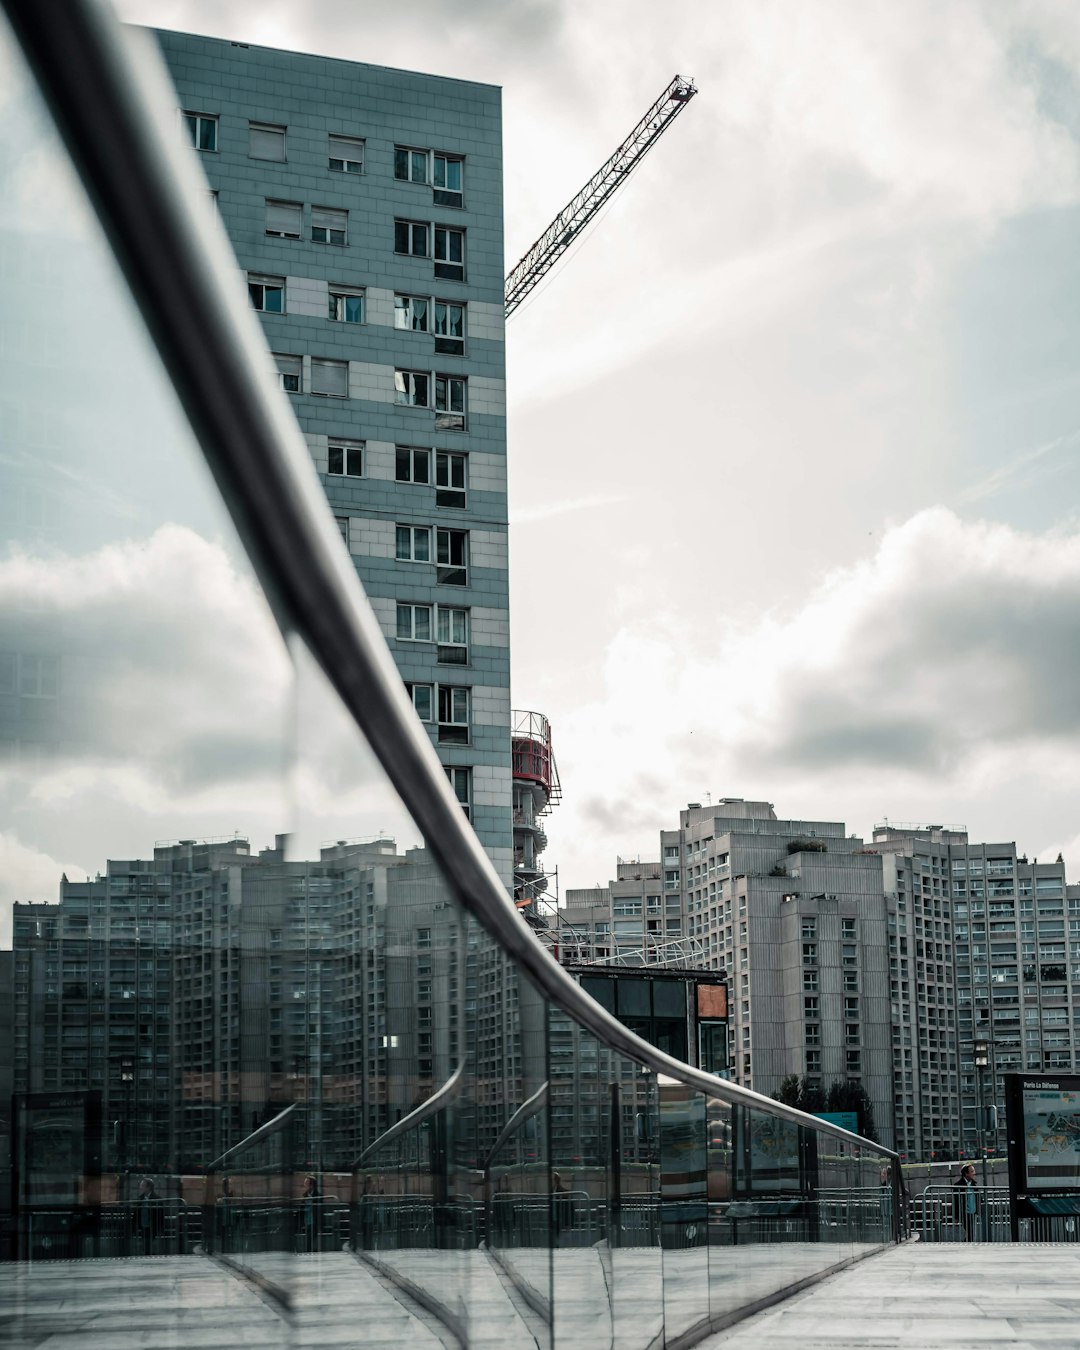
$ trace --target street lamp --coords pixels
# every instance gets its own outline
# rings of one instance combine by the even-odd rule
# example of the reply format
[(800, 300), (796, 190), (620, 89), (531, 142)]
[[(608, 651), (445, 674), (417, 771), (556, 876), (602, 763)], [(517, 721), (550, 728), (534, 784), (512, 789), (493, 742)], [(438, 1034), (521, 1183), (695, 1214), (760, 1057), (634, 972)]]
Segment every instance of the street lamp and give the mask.
[(990, 1042), (985, 1039), (976, 1039), (973, 1043), (973, 1054), (974, 1064), (978, 1072), (979, 1108), (979, 1133), (983, 1139), (982, 1154), (982, 1176), (983, 1192), (982, 1215), (983, 1241), (988, 1238), (988, 1166), (986, 1141), (989, 1116), (985, 1092), (985, 1071), (990, 1062)]

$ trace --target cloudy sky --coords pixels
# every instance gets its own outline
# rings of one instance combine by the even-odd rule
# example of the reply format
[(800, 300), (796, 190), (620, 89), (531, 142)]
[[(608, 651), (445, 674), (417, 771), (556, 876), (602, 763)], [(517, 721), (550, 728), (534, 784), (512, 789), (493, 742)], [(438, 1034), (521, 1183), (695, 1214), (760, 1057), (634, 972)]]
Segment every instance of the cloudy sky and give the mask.
[[(118, 0), (124, 19), (496, 83), (504, 87), (508, 265), (610, 152), (675, 72), (695, 78), (700, 92), (574, 253), (508, 326), (514, 703), (550, 715), (565, 795), (548, 831), (563, 888), (606, 881), (618, 856), (655, 856), (658, 833), (688, 801), (730, 795), (770, 799), (782, 815), (843, 819), (865, 835), (880, 818), (966, 823), (976, 838), (1014, 840), (1031, 855), (1065, 854), (1080, 881), (1080, 409), (1080, 9), (1051, 0), (844, 3), (704, 0), (660, 7), (652, 0), (415, 0), (410, 6), (224, 0)], [(158, 537), (155, 565), (167, 567), (190, 539)]]

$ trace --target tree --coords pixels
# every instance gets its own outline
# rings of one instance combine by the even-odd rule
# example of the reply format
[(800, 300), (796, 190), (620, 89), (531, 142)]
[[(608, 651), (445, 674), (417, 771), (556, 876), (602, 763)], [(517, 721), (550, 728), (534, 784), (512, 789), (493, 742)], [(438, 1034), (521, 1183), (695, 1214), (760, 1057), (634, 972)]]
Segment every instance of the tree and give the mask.
[(828, 1092), (826, 1109), (830, 1112), (850, 1112), (856, 1114), (858, 1121), (858, 1132), (865, 1138), (873, 1142), (880, 1142), (877, 1136), (872, 1104), (862, 1084), (837, 1080), (832, 1083)]
[(809, 1082), (805, 1077), (801, 1078), (796, 1074), (790, 1074), (783, 1079), (779, 1090), (773, 1094), (774, 1099), (810, 1114), (825, 1110), (825, 1095), (817, 1084)]

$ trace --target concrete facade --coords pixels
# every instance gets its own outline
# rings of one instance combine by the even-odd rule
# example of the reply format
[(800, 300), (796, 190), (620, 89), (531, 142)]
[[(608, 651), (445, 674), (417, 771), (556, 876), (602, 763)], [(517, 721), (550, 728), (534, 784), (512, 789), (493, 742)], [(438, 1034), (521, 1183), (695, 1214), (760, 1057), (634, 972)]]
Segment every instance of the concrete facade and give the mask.
[(287, 392), (349, 551), (418, 710), (477, 832), (509, 887), (512, 871), (501, 125), (501, 91), (494, 87), (173, 32), (156, 34), (177, 90), (179, 133), (191, 135), (274, 358), (269, 373)]

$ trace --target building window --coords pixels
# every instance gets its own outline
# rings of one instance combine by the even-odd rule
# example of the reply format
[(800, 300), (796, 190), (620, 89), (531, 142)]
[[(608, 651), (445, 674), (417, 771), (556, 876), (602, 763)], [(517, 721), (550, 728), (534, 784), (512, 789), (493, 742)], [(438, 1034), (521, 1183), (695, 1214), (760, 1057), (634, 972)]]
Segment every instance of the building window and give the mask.
[(347, 230), (348, 212), (344, 210), (313, 206), (311, 213), (311, 241), (320, 243), (338, 245), (345, 245), (347, 241)]
[(437, 583), (447, 585), (464, 586), (468, 584), (468, 531), (438, 528), (436, 532), (436, 547)]
[(467, 744), (469, 739), (469, 714), (470, 692), (468, 688), (447, 686), (440, 685), (438, 693), (438, 741), (444, 744)]
[(428, 298), (400, 294), (395, 296), (394, 325), (399, 329), (417, 332), (427, 332), (429, 303)]
[(807, 1023), (805, 1027), (805, 1041), (808, 1046), (813, 1045), (815, 1046), (820, 1044), (820, 1025), (816, 1023)]
[(426, 527), (405, 525), (396, 525), (396, 549), (395, 556), (398, 561), (430, 562), (430, 529)]
[(249, 157), (257, 159), (284, 162), (286, 158), (286, 126), (249, 122)]
[(265, 201), (265, 232), (268, 236), (299, 240), (302, 233), (302, 204), (270, 199)]
[(363, 477), (363, 457), (364, 443), (338, 440), (330, 442), (328, 449), (328, 473), (333, 476)]
[(395, 403), (399, 405), (422, 407), (430, 407), (430, 375), (426, 372), (396, 370), (395, 375)]
[(846, 1070), (848, 1074), (861, 1074), (861, 1052), (857, 1050), (846, 1050)]
[(253, 308), (261, 312), (280, 314), (285, 313), (285, 280), (281, 277), (262, 276), (249, 273), (248, 278), (249, 295)]
[(394, 249), (395, 253), (425, 258), (429, 256), (429, 223), (403, 220), (394, 220)]
[(409, 693), (417, 715), (422, 722), (431, 722), (433, 710), (433, 686), (429, 684), (413, 683), (406, 682), (406, 688)]
[(437, 610), (437, 661), (441, 664), (462, 665), (468, 664), (468, 623), (469, 611), (463, 608), (439, 606)]
[(348, 361), (313, 358), (311, 362), (311, 393), (318, 396), (348, 398)]
[(429, 182), (429, 156), (428, 151), (399, 146), (394, 147), (394, 176), (396, 180), (424, 184)]
[(431, 640), (432, 632), (431, 618), (432, 614), (431, 606), (420, 604), (398, 603), (397, 610), (396, 637), (401, 640), (426, 642)]
[(349, 517), (344, 515), (335, 515), (334, 519), (343, 541), (348, 549), (350, 543), (349, 534)]
[(464, 258), (465, 246), (465, 231), (439, 226), (434, 226), (434, 274), (437, 278), (463, 281), (465, 274)]
[(435, 426), (436, 430), (464, 430), (466, 425), (467, 401), (466, 387), (467, 383), (466, 378), (436, 374), (435, 379), (435, 405), (436, 413)]
[(19, 671), (19, 694), (24, 697), (56, 699), (59, 693), (59, 657), (50, 655), (35, 655), (21, 654), (18, 661)]
[(274, 358), (277, 367), (279, 386), (287, 393), (301, 393), (302, 363), (302, 358), (298, 356), (284, 355), (275, 353)]
[(433, 158), (433, 200), (436, 205), (459, 207), (463, 206), (463, 160), (459, 157), (455, 157), (434, 153)]
[(803, 989), (807, 992), (816, 992), (818, 988), (818, 976), (816, 970), (804, 970), (803, 975)]
[(849, 939), (854, 940), (856, 935), (856, 920), (852, 917), (841, 917), (841, 935), (843, 939)]
[(466, 767), (444, 766), (449, 781), (456, 797), (466, 814), (470, 816), (471, 808), (471, 769)]
[(435, 351), (442, 354), (463, 355), (465, 346), (465, 305), (435, 299), (434, 304), (434, 319)]
[(339, 135), (329, 134), (329, 155), (328, 166), (331, 171), (358, 174), (363, 172), (365, 143), (362, 139)]
[(436, 451), (436, 505), (440, 507), (465, 508), (467, 503), (466, 488), (466, 472), (467, 456), (463, 454)]
[(804, 1017), (807, 1019), (816, 1019), (819, 1015), (819, 1001), (818, 996), (804, 997)]
[(853, 943), (844, 943), (842, 946), (842, 964), (845, 966), (853, 966), (857, 965), (857, 944)]
[(803, 917), (801, 921), (801, 935), (804, 940), (813, 940), (817, 937), (816, 917)]
[(329, 303), (328, 318), (333, 321), (358, 324), (365, 323), (365, 292), (360, 289), (351, 289), (332, 284), (329, 291)]
[(817, 1049), (807, 1049), (805, 1053), (806, 1065), (806, 1074), (817, 1074), (821, 1072), (821, 1051)]
[(430, 483), (430, 451), (424, 448), (396, 446), (396, 481), (426, 485)]
[(817, 944), (813, 942), (804, 942), (802, 945), (802, 962), (804, 966), (817, 964)]
[(191, 143), (196, 150), (215, 153), (218, 149), (218, 116), (205, 114), (185, 110), (182, 114), (184, 124)]

